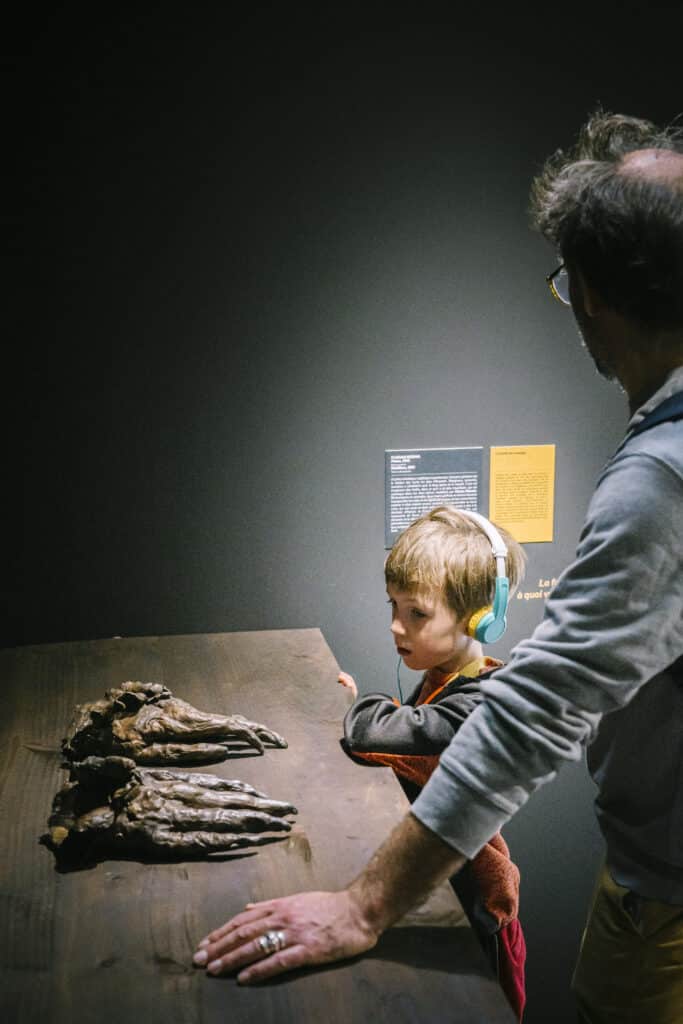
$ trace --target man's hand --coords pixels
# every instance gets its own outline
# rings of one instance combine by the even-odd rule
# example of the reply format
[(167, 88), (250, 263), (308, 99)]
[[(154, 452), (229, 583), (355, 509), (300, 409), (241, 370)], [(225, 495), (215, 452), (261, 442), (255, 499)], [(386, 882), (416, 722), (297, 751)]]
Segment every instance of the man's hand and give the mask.
[(371, 949), (380, 935), (367, 924), (357, 900), (348, 889), (340, 892), (311, 892), (247, 905), (246, 909), (201, 941), (194, 957), (195, 966), (206, 966), (207, 973), (216, 976), (238, 971), (237, 980), (241, 983), (257, 982), (289, 970), (349, 958)]
[(219, 975), (237, 971), (240, 983), (260, 981), (293, 969), (349, 958), (371, 949), (382, 933), (417, 903), (425, 899), (430, 890), (462, 867), (465, 858), (423, 825), (410, 812), (376, 852), (364, 870), (347, 889), (340, 892), (310, 892), (252, 904), (201, 941), (193, 959), (196, 966), (205, 966), (208, 974)]
[(354, 679), (351, 675), (343, 671), (340, 671), (338, 677), (338, 683), (345, 687), (350, 694), (353, 701), (357, 700), (358, 694), (358, 689)]

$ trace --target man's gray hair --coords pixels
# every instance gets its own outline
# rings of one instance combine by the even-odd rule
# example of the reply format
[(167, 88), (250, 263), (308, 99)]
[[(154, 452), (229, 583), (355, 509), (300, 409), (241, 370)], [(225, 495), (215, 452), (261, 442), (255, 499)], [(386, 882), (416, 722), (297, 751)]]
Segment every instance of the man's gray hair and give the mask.
[(557, 249), (570, 269), (577, 267), (610, 307), (652, 329), (677, 329), (683, 327), (683, 171), (680, 180), (649, 179), (645, 173), (624, 173), (624, 156), (637, 150), (657, 149), (683, 154), (683, 129), (672, 126), (662, 129), (645, 120), (598, 110), (584, 125), (572, 150), (554, 152), (531, 185), (531, 222)]

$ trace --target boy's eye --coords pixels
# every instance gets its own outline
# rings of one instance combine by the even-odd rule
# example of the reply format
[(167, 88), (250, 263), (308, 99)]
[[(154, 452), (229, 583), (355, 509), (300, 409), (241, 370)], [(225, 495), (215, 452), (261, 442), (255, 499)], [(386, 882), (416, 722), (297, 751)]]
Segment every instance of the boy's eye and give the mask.
[(411, 616), (416, 619), (423, 619), (427, 617), (424, 612), (417, 608), (413, 608), (411, 611)]

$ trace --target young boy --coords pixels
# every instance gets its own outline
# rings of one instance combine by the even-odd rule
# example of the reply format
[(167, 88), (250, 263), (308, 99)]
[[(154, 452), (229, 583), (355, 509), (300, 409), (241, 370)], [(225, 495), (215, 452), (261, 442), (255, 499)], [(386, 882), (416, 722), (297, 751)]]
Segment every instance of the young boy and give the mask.
[[(399, 537), (385, 561), (385, 579), (392, 612), (391, 630), (398, 654), (409, 668), (425, 672), (420, 682), (403, 705), (379, 692), (358, 698), (354, 678), (342, 671), (338, 678), (355, 699), (345, 718), (343, 748), (355, 761), (392, 766), (411, 802), (428, 779), (443, 751), (466, 718), (482, 700), (486, 680), (503, 662), (483, 655), (482, 643), (497, 639), (504, 630), (507, 599), (524, 575), (525, 555), (518, 543), (505, 531), (497, 528), (482, 516), (441, 505), (413, 522)], [(521, 1021), (525, 1001), (524, 980), (525, 944), (518, 917), (519, 871), (511, 861), (505, 841), (499, 833), (451, 881), (510, 1003)]]

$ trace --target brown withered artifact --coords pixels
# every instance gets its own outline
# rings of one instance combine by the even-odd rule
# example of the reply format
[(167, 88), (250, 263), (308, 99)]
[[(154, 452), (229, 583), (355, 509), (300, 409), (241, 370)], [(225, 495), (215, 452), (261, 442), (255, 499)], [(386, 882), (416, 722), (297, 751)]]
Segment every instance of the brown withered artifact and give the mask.
[(203, 712), (175, 696), (163, 684), (128, 681), (116, 688), (106, 691), (104, 699), (78, 705), (62, 746), (63, 755), (71, 764), (92, 756), (106, 757), (110, 755), (130, 758), (138, 764), (154, 765), (175, 764), (204, 764), (223, 760), (248, 748), (262, 755), (266, 744), (281, 748), (287, 748), (287, 741), (277, 733), (238, 714), (224, 715)]
[(123, 857), (201, 856), (272, 842), (291, 830), (291, 822), (286, 818), (297, 813), (296, 808), (287, 802), (273, 800), (242, 781), (222, 779), (213, 775), (137, 767), (132, 759), (117, 756), (91, 757), (71, 765), (69, 781), (56, 793), (48, 823), (48, 832), (40, 838), (55, 854), (59, 866), (73, 866), (84, 860)]

